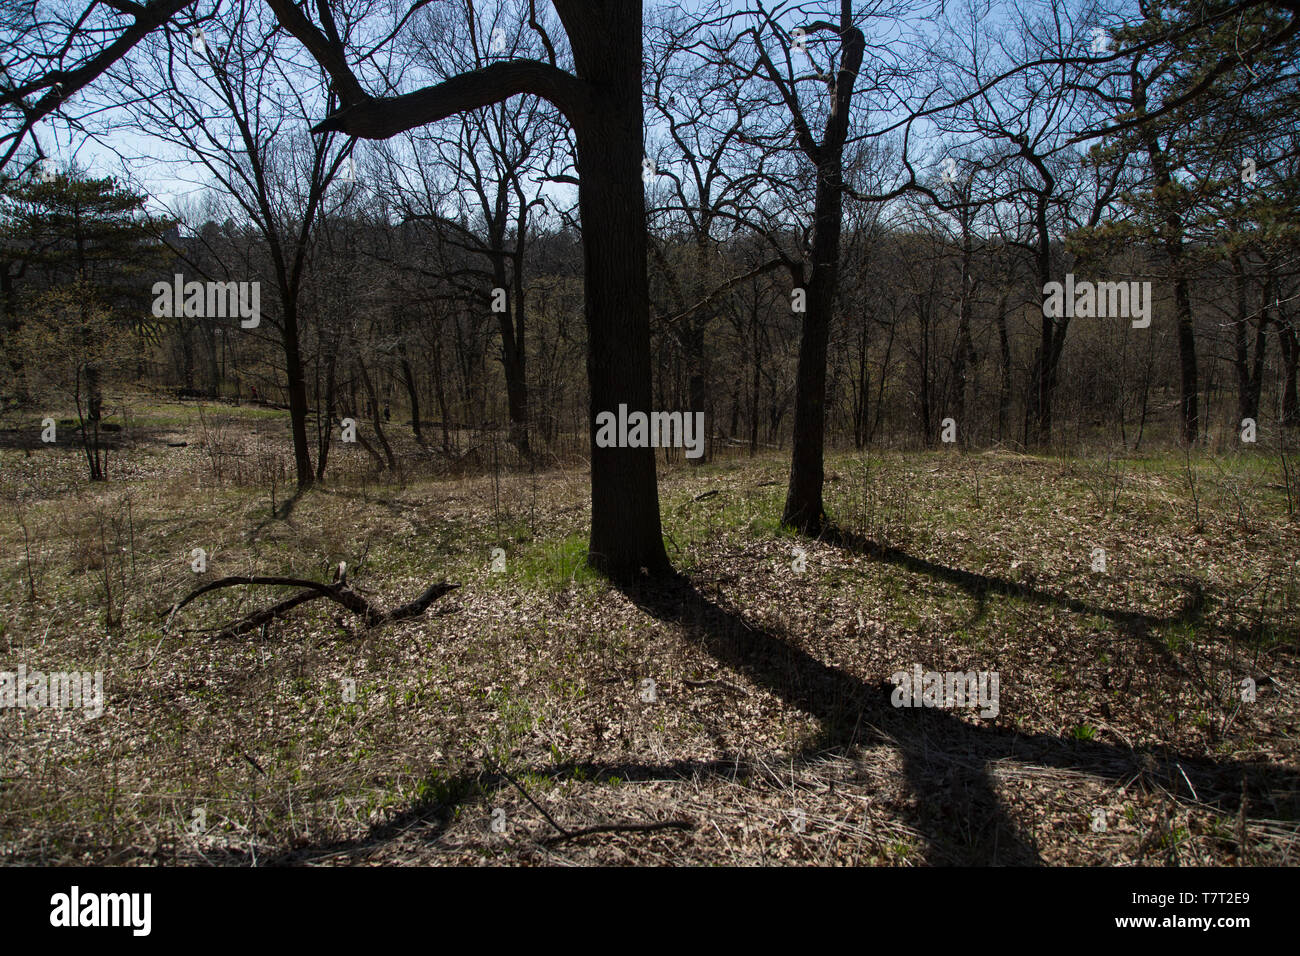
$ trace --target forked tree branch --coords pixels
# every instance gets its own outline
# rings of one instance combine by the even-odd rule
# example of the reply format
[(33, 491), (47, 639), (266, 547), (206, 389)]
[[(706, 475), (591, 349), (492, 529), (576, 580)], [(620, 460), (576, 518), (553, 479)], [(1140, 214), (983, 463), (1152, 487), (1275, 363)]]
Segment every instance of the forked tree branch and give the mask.
[(433, 86), (394, 97), (368, 98), (338, 111), (312, 128), (315, 133), (338, 131), (366, 139), (384, 139), (401, 132), (461, 113), (491, 105), (518, 95), (535, 95), (555, 105), (577, 129), (584, 127), (594, 115), (593, 101), (587, 84), (566, 71), (537, 60), (517, 59), (494, 63), (479, 69), (459, 74)]
[(420, 615), (436, 600), (460, 586), (444, 580), (431, 585), (415, 599), (386, 610), (377, 607), (361, 595), (349, 588), (344, 581), (328, 584), (298, 578), (277, 576), (228, 576), (203, 585), (169, 608), (164, 614), (168, 626), (176, 613), (196, 598), (219, 589), (243, 585), (286, 586), (303, 588), (300, 592), (274, 605), (247, 615), (217, 631), (214, 636), (220, 638), (233, 637), (253, 631), (308, 601), (325, 598), (342, 605), (363, 619), (368, 628)]
[(577, 77), (551, 64), (531, 59), (506, 60), (454, 76), (442, 82), (410, 93), (389, 97), (372, 97), (366, 92), (347, 62), (346, 52), (336, 36), (326, 37), (291, 0), (266, 0), (285, 29), (300, 41), (330, 76), (339, 92), (342, 108), (315, 126), (313, 132), (342, 132), (365, 139), (385, 139), (401, 132), (520, 95), (534, 95), (547, 100), (560, 109), (575, 127), (586, 124), (594, 112), (590, 87)]

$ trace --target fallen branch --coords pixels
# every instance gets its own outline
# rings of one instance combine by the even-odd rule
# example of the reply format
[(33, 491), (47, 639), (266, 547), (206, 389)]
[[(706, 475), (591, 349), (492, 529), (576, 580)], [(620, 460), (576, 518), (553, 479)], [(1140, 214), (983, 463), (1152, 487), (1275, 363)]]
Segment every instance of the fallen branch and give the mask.
[(198, 597), (219, 589), (242, 585), (285, 586), (302, 588), (298, 593), (269, 607), (249, 614), (214, 633), (217, 638), (235, 637), (258, 629), (303, 603), (324, 598), (340, 604), (363, 619), (368, 628), (420, 615), (436, 600), (460, 586), (442, 581), (431, 585), (416, 599), (386, 610), (375, 606), (364, 597), (347, 586), (345, 577), (331, 585), (305, 579), (276, 576), (229, 576), (208, 583), (196, 589), (164, 612), (168, 628), (176, 613)]
[(548, 838), (543, 841), (544, 845), (553, 846), (566, 841), (593, 834), (632, 831), (651, 831), (669, 829), (690, 830), (694, 829), (694, 824), (686, 820), (670, 820), (666, 821), (641, 823), (628, 823), (588, 827), (572, 831), (566, 831), (561, 835)]
[(542, 815), (559, 834), (542, 841), (544, 845), (551, 846), (573, 839), (593, 834), (618, 832), (637, 831), (641, 832), (668, 829), (693, 830), (695, 825), (690, 821), (681, 819), (653, 822), (633, 822), (586, 827), (575, 830), (569, 830), (561, 826), (500, 763), (485, 754), (485, 762), (517, 789)]

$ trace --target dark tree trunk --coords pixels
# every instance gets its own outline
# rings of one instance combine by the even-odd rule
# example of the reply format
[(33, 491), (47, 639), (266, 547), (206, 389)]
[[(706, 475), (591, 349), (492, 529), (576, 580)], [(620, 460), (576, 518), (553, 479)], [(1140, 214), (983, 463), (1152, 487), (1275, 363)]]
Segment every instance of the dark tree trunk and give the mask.
[(312, 467), (306, 428), (306, 419), (308, 412), (305, 373), (302, 363), (295, 301), (290, 297), (284, 304), (283, 327), (283, 336), (288, 384), (287, 388), (294, 452), (297, 485), (299, 492), (310, 488), (315, 478)]
[(382, 449), (387, 467), (390, 472), (396, 472), (396, 461), (390, 445), (383, 430), (381, 410), (382, 405), (377, 391), (369, 374), (364, 360), (358, 358), (357, 364), (362, 383), (368, 397), (370, 415), (377, 437)]
[(445, 455), (450, 455), (452, 451), (450, 428), (450, 413), (444, 385), (441, 346), (435, 342), (432, 352), (435, 392), (440, 417), (442, 437), (442, 449)]
[(592, 520), (588, 562), (611, 577), (634, 574), (643, 568), (653, 575), (671, 571), (662, 539), (653, 448), (597, 447), (595, 414), (627, 404), (629, 411), (651, 412), (651, 371), (646, 224), (643, 181), (642, 38), (641, 4), (609, 2), (564, 17), (579, 75), (591, 85), (594, 112), (577, 131), (580, 209), (583, 235), (590, 404), (588, 420), (592, 468)]
[[(506, 383), (509, 424), (509, 440), (523, 456), (529, 456), (528, 417), (528, 394), (526, 381), (525, 322), (523, 283), (521, 257), (516, 257), (513, 280), (510, 284), (510, 295), (504, 311), (497, 314), (499, 332), (501, 340), (503, 370)], [(499, 232), (489, 239), (499, 249), (493, 258), (493, 270), (496, 287), (505, 289), (507, 285), (505, 264), (504, 239)]]
[(1281, 400), (1282, 410), (1282, 424), (1287, 427), (1300, 427), (1300, 391), (1298, 385), (1300, 366), (1300, 337), (1289, 322), (1279, 321), (1278, 330), (1278, 337), (1283, 360), (1283, 383)]
[[(689, 414), (706, 412), (707, 382), (705, 343), (704, 334), (707, 321), (700, 320), (696, 317), (689, 317), (684, 332), (688, 379), (687, 385)], [(704, 454), (699, 457), (687, 460), (694, 465), (702, 465), (709, 459), (711, 450), (710, 443), (706, 440), (704, 444)]]
[(318, 409), (324, 409), (317, 415), (318, 455), (316, 474), (318, 480), (323, 479), (325, 473), (332, 440), (332, 431), (337, 412), (336, 373), (338, 348), (329, 348), (326, 369), (326, 380), (323, 401), (318, 396)]
[(813, 265), (811, 277), (805, 286), (806, 304), (797, 368), (791, 466), (782, 523), (808, 534), (817, 534), (825, 522), (823, 499), (826, 368), (827, 351), (837, 272), (838, 246), (841, 228), (842, 195), (836, 184), (840, 182), (841, 164), (837, 154), (819, 166), (812, 249)]
[(418, 390), (413, 369), (406, 356), (404, 346), (399, 345), (400, 365), (403, 383), (406, 389), (411, 413), (413, 436), (419, 444), (424, 445), (424, 440), (421, 429), (420, 414), (421, 410)]
[[(1184, 219), (1173, 199), (1166, 199), (1167, 207), (1164, 214), (1163, 246), (1169, 261), (1170, 275), (1173, 282), (1176, 327), (1180, 372), (1180, 406), (1183, 441), (1189, 445), (1196, 443), (1200, 433), (1198, 374), (1189, 286), (1184, 269)], [(1173, 181), (1168, 155), (1161, 145), (1154, 129), (1148, 125), (1139, 128), (1139, 133), (1150, 164), (1156, 195), (1169, 195)], [(1132, 98), (1133, 111), (1139, 115), (1146, 114), (1146, 81), (1135, 77)]]
[(1012, 388), (1011, 377), (1011, 353), (1007, 323), (1007, 297), (1004, 293), (999, 302), (996, 322), (997, 326), (999, 351), (998, 441), (1004, 440), (1006, 427), (1010, 412)]
[(827, 348), (838, 275), (839, 246), (842, 229), (842, 160), (854, 83), (865, 51), (865, 38), (851, 23), (849, 4), (843, 3), (841, 19), (842, 64), (835, 81), (822, 144), (814, 144), (808, 136), (801, 146), (817, 167), (817, 187), (814, 210), (811, 274), (806, 285), (806, 306), (798, 360), (790, 474), (782, 523), (810, 535), (820, 532), (825, 522), (823, 499), (826, 374)]
[(504, 364), (506, 380), (509, 423), (509, 440), (525, 458), (530, 454), (528, 419), (528, 394), (525, 376), (525, 368), (522, 349), (512, 350), (504, 355)]
[(598, 448), (594, 415), (626, 405), (633, 411), (650, 412), (651, 389), (646, 220), (643, 182), (642, 4), (625, 0), (552, 0), (568, 36), (577, 76), (540, 62), (524, 60), (498, 62), (402, 97), (370, 98), (346, 63), (343, 47), (320, 32), (291, 0), (267, 0), (282, 25), (299, 38), (330, 73), (348, 105), (314, 128), (318, 132), (337, 130), (374, 139), (386, 139), (402, 131), (521, 94), (538, 95), (556, 104), (572, 122), (577, 143), (578, 191), (583, 234), (590, 398), (588, 424), (592, 465), (592, 524), (588, 561), (610, 575), (671, 570), (662, 541), (653, 449)]
[[(1059, 317), (1048, 316), (1044, 308), (1040, 330), (1040, 340), (1032, 368), (1025, 440), (1026, 444), (1044, 446), (1050, 443), (1053, 425), (1053, 402), (1059, 362), (1069, 321), (1065, 314)], [(1044, 181), (1043, 189), (1038, 195), (1035, 211), (1035, 225), (1037, 240), (1035, 263), (1040, 292), (1051, 279), (1051, 257), (1048, 215), (1048, 200), (1056, 182), (1039, 158), (1031, 157)]]
[(1248, 279), (1243, 261), (1234, 258), (1233, 266), (1237, 313), (1234, 322), (1234, 348), (1233, 363), (1237, 386), (1238, 408), (1238, 423), (1247, 418), (1258, 421), (1263, 371), (1266, 351), (1267, 307), (1270, 291), (1268, 283), (1264, 284), (1262, 307), (1255, 321), (1254, 352), (1252, 359), (1249, 334), (1251, 324), (1248, 305)]
[(760, 311), (757, 289), (752, 302), (750, 318), (752, 370), (751, 389), (751, 412), (749, 442), (749, 453), (751, 458), (756, 455), (758, 446), (761, 411), (762, 375), (762, 343), (759, 316)]
[(1175, 308), (1180, 369), (1182, 434), (1183, 441), (1190, 445), (1198, 440), (1200, 429), (1198, 373), (1194, 329), (1191, 310), (1189, 285), (1187, 279), (1181, 274), (1182, 244), (1181, 239), (1170, 242), (1171, 256), (1177, 270), (1174, 286)]
[[(971, 227), (971, 206), (965, 206), (961, 213), (962, 243), (961, 266), (961, 286), (959, 296), (959, 308), (956, 353), (953, 365), (953, 382), (954, 394), (953, 417), (957, 424), (959, 442), (964, 446), (970, 433), (970, 428), (965, 416), (968, 379), (968, 370), (976, 364), (977, 358), (972, 338), (971, 319), (975, 286), (971, 271), (972, 250), (973, 242)], [(969, 188), (964, 193), (964, 198), (969, 202)]]

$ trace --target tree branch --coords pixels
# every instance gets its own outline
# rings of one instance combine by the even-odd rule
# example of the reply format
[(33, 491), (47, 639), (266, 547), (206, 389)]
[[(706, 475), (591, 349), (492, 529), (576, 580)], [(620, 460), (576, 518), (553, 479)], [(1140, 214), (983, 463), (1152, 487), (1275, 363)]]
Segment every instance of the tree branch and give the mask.
[(301, 604), (322, 598), (326, 598), (342, 605), (365, 620), (367, 628), (420, 615), (436, 600), (460, 586), (442, 581), (431, 585), (415, 599), (387, 610), (377, 608), (361, 595), (347, 587), (344, 579), (329, 585), (305, 579), (276, 576), (228, 576), (203, 585), (172, 606), (163, 615), (169, 625), (177, 612), (199, 596), (219, 589), (241, 585), (290, 586), (304, 589), (297, 594), (269, 607), (245, 616), (216, 632), (217, 638), (232, 637), (255, 630)]
[(479, 69), (460, 74), (433, 86), (395, 97), (370, 98), (344, 108), (315, 126), (313, 132), (339, 131), (365, 139), (380, 139), (460, 113), (490, 105), (517, 95), (535, 95), (556, 105), (576, 128), (586, 125), (594, 113), (592, 96), (587, 84), (565, 71), (536, 60), (520, 59), (494, 63)]

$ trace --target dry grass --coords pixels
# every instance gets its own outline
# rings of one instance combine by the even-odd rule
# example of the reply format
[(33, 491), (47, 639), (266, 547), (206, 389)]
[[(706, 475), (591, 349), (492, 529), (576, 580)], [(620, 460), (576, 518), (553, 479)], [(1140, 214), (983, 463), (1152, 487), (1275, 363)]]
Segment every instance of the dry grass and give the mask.
[[(778, 458), (669, 469), (660, 477), (665, 533), (682, 581), (617, 588), (585, 571), (586, 477), (579, 469), (438, 478), (373, 476), (365, 451), (338, 449), (333, 481), (284, 508), (284, 421), (271, 416), (165, 422), (159, 414), (114, 456), (112, 483), (85, 486), (74, 449), (0, 449), (0, 554), (0, 668), (103, 670), (107, 707), (101, 719), (47, 710), (0, 711), (0, 835), (5, 863), (75, 863), (932, 864), (982, 862), (1076, 864), (1295, 864), (1297, 849), (1297, 720), (1300, 527), (1288, 521), (1277, 464), (1265, 455), (1198, 461), (1199, 531), (1180, 456), (1097, 462), (958, 453), (835, 459), (828, 470), (828, 506), (844, 533), (806, 542), (777, 529), (785, 463)], [(288, 574), (323, 579), (344, 559), (354, 586), (387, 607), (445, 576), (463, 587), (421, 617), (369, 632), (335, 606), (307, 605), (250, 640), (216, 641), (202, 632), (272, 600), (239, 588), (195, 602), (164, 632), (159, 612), (202, 580), (226, 574)], [(1000, 714), (893, 708), (888, 678), (915, 662), (927, 669), (1000, 672)], [(557, 841), (558, 829), (680, 820), (692, 828), (603, 832)], [(207, 575), (190, 571), (191, 549), (206, 549)], [(1240, 701), (1241, 678), (1257, 680), (1256, 701)], [(1106, 548), (1107, 572), (1092, 571), (1092, 548)], [(494, 547), (507, 552), (505, 573), (490, 571)], [(792, 569), (795, 548), (807, 553), (805, 571)]]

